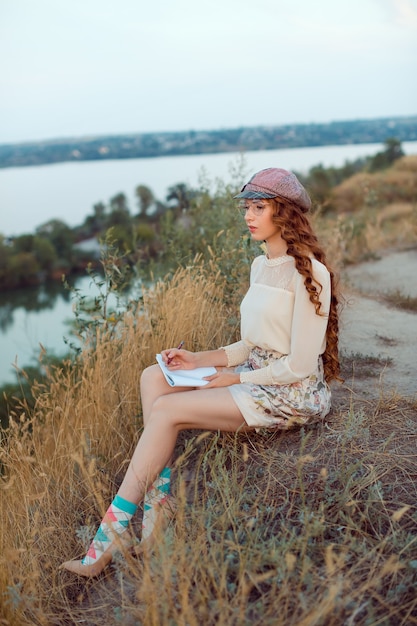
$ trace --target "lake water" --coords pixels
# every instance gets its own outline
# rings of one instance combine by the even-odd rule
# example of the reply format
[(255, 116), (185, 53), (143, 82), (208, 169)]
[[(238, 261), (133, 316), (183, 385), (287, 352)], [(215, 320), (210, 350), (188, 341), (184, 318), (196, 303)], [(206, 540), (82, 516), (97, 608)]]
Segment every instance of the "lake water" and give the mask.
[[(32, 167), (0, 169), (0, 234), (15, 235), (32, 232), (41, 224), (53, 218), (61, 219), (72, 227), (79, 225), (91, 211), (94, 204), (101, 201), (107, 204), (110, 198), (122, 191), (128, 197), (133, 214), (137, 211), (134, 196), (134, 189), (142, 183), (151, 188), (157, 198), (163, 202), (169, 186), (182, 182), (197, 187), (203, 169), (211, 181), (220, 178), (227, 183), (231, 181), (230, 168), (238, 163), (242, 155), (234, 152), (209, 155), (199, 155), (95, 162), (65, 163)], [(264, 168), (274, 166), (306, 173), (311, 167), (320, 163), (324, 166), (341, 166), (347, 160), (374, 154), (382, 149), (382, 144), (363, 144), (359, 145), (329, 146), (250, 152), (244, 153), (245, 170), (249, 174)], [(417, 142), (404, 142), (402, 146), (406, 154), (417, 154)]]
[[(229, 153), (223, 154), (169, 157), (131, 160), (70, 163), (0, 170), (0, 201), (1, 205), (0, 232), (8, 236), (33, 232), (37, 226), (53, 218), (61, 219), (72, 227), (81, 224), (97, 201), (106, 202), (119, 192), (125, 193), (131, 204), (132, 213), (136, 211), (134, 201), (134, 190), (137, 185), (144, 184), (150, 187), (158, 199), (164, 200), (168, 186), (181, 182), (197, 187), (203, 171), (209, 180), (220, 178), (225, 182), (231, 182), (231, 169), (240, 162), (242, 155)], [(69, 336), (68, 321), (73, 319), (73, 302), (69, 292), (64, 292), (56, 286), (49, 289), (0, 295), (0, 385), (15, 380), (13, 362), (23, 368), (38, 358), (41, 343), (47, 350), (59, 356), (67, 351), (63, 336)], [(251, 173), (266, 167), (274, 166), (306, 172), (314, 165), (341, 166), (347, 160), (374, 154), (383, 148), (379, 143), (357, 145), (335, 146), (252, 152), (243, 154), (246, 172)], [(86, 277), (78, 280), (76, 286), (86, 293), (91, 291), (91, 280)], [(417, 154), (417, 142), (406, 142), (402, 144), (405, 154)]]

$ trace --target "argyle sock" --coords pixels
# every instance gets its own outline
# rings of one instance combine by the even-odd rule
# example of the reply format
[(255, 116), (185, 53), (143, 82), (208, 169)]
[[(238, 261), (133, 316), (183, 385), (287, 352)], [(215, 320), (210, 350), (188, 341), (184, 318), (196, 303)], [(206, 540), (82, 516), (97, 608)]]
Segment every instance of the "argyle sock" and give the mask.
[(96, 562), (100, 558), (116, 537), (121, 535), (127, 528), (130, 520), (136, 511), (137, 505), (117, 495), (109, 507), (90, 546), (88, 551), (82, 562), (83, 565), (90, 565)]
[(165, 467), (161, 472), (153, 484), (147, 492), (144, 499), (144, 509), (142, 527), (142, 541), (148, 539), (154, 530), (160, 508), (169, 497), (170, 492), (171, 468)]

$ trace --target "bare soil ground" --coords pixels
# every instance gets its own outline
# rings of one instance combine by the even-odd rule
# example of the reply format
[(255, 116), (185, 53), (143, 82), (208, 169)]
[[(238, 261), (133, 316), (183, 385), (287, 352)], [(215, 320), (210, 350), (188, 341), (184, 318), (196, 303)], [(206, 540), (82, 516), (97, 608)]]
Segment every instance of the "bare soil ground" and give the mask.
[[(381, 254), (379, 259), (353, 266), (344, 269), (342, 275), (342, 291), (346, 301), (341, 318), (340, 346), (342, 359), (342, 374), (345, 380), (345, 387), (365, 400), (378, 397), (382, 392), (396, 393), (400, 396), (415, 399), (417, 395), (417, 309), (409, 310), (388, 304), (386, 299), (387, 295), (399, 300), (403, 297), (417, 299), (417, 248), (404, 251), (389, 251)], [(341, 392), (334, 388), (336, 399)]]

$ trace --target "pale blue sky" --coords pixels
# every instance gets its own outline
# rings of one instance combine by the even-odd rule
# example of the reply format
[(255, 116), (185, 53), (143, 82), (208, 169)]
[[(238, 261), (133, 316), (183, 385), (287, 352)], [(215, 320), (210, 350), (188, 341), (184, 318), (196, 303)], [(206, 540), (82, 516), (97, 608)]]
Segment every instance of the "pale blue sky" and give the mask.
[(0, 118), (0, 143), (74, 136), (172, 130), (210, 129), (257, 125), (314, 122), (417, 114), (417, 0), (152, 0), (0, 0)]

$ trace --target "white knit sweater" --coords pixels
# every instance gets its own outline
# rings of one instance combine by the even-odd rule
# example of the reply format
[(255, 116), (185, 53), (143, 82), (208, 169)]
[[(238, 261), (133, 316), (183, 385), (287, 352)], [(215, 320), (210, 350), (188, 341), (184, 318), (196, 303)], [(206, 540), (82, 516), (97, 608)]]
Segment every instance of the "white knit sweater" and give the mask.
[(304, 284), (304, 279), (296, 269), (294, 258), (286, 255), (275, 259), (269, 259), (264, 255), (256, 257), (252, 264), (249, 289), (241, 304), (241, 341), (222, 347), (226, 351), (229, 368), (243, 363), (249, 355), (251, 349), (255, 346), (280, 353), (282, 357), (275, 360), (269, 366), (240, 374), (240, 383), (251, 383), (264, 385), (293, 383), (309, 376), (316, 370), (319, 355), (324, 352), (326, 344), (326, 332), (331, 294), (330, 274), (325, 266), (316, 259), (312, 259), (313, 278), (320, 293), (321, 315), (317, 315)]

